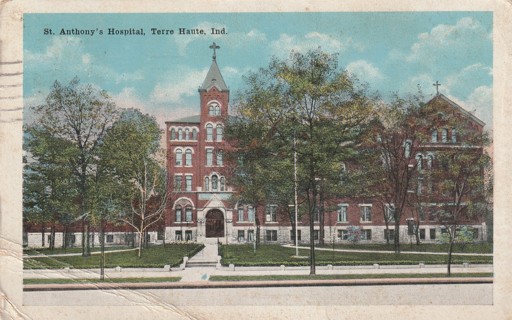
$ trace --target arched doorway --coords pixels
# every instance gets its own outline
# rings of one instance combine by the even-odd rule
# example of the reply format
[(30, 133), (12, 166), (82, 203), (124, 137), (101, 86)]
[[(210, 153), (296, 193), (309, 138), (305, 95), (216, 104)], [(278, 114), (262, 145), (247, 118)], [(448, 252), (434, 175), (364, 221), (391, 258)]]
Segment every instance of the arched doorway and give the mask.
[(219, 210), (214, 209), (216, 210), (210, 210), (206, 215), (206, 238), (211, 237), (215, 238), (220, 237), (224, 237), (224, 218), (223, 213)]

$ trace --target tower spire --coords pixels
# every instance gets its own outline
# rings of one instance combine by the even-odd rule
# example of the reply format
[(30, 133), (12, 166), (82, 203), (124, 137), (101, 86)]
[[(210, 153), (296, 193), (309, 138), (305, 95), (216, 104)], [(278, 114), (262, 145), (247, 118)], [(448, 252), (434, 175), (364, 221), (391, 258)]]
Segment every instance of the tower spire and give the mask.
[(219, 47), (221, 46), (216, 45), (216, 44), (214, 41), (213, 44), (208, 47), (213, 50), (213, 61), (216, 61), (216, 50), (221, 48)]

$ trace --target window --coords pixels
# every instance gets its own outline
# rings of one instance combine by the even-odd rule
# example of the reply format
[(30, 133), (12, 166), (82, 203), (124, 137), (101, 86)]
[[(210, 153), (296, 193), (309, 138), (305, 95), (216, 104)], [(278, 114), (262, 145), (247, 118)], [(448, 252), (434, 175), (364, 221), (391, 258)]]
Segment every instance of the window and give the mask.
[(277, 230), (266, 230), (266, 240), (269, 241), (277, 241)]
[(456, 129), (454, 127), (451, 132), (451, 139), (452, 143), (456, 143), (457, 141)]
[(216, 116), (220, 115), (220, 106), (216, 103), (211, 103), (209, 106), (209, 110), (208, 108), (209, 114), (211, 116)]
[(404, 156), (407, 158), (409, 158), (411, 153), (411, 148), (412, 144), (410, 140), (407, 140), (404, 145)]
[(479, 239), (479, 229), (475, 228), (473, 230), (473, 239), (477, 239), (475, 240)]
[(110, 234), (106, 236), (106, 242), (109, 243), (113, 243), (114, 241), (114, 236)]
[(371, 222), (372, 219), (371, 214), (371, 205), (362, 205), (360, 206), (361, 216), (361, 222)]
[[(294, 231), (296, 230), (290, 230), (290, 239), (291, 241), (295, 241), (295, 233)], [(298, 230), (297, 236), (297, 240), (300, 241), (301, 241), (301, 230)]]
[(417, 170), (420, 171), (422, 170), (423, 164), (423, 156), (420, 154), (419, 153), (416, 157), (417, 163)]
[(425, 240), (425, 229), (419, 229), (419, 236), (421, 240)]
[(175, 222), (181, 222), (182, 220), (182, 208), (179, 204), (177, 207), (176, 205), (175, 212)]
[(395, 220), (395, 208), (393, 204), (389, 204), (391, 205), (385, 205), (385, 219), (389, 222), (394, 222)]
[(340, 240), (348, 240), (348, 234), (349, 236), (348, 230), (338, 230), (338, 236)]
[(421, 195), (422, 193), (423, 184), (423, 180), (420, 176), (417, 180), (417, 195)]
[(197, 130), (194, 128), (192, 131), (192, 140), (197, 140)]
[(347, 209), (348, 205), (344, 204), (340, 204), (338, 205), (337, 214), (337, 221), (340, 222), (347, 222)]
[(213, 164), (213, 150), (211, 149), (207, 149), (206, 152), (206, 165), (208, 166), (212, 166)]
[(425, 211), (423, 207), (419, 207), (418, 212), (419, 210), (419, 217), (420, 221), (424, 221), (425, 217)]
[(205, 191), (209, 191), (210, 187), (210, 181), (209, 177), (205, 177), (204, 189)]
[(185, 165), (188, 166), (192, 166), (192, 150), (188, 149), (185, 152)]
[(277, 206), (275, 205), (267, 205), (266, 208), (266, 222), (276, 222), (276, 216)]
[(183, 131), (180, 127), (180, 129), (178, 129), (178, 140), (183, 140)]
[(175, 162), (176, 166), (182, 166), (183, 164), (183, 154), (181, 149), (177, 149), (179, 150), (176, 150), (175, 158)]
[(238, 241), (240, 242), (244, 242), (245, 240), (245, 231), (243, 230), (238, 230)]
[(394, 229), (387, 229), (389, 230), (384, 230), (384, 240), (390, 240), (390, 241), (394, 240), (394, 234), (395, 236)]
[(192, 191), (192, 176), (189, 176), (189, 175), (185, 177), (186, 183), (186, 190), (184, 190), (189, 192)]
[(170, 139), (172, 140), (176, 140), (176, 132), (174, 128), (171, 129), (171, 134)]
[(217, 175), (213, 175), (212, 178), (212, 191), (217, 191), (218, 187), (218, 177)]
[(241, 222), (239, 221), (244, 221), (244, 211), (243, 207), (239, 208), (238, 209), (238, 221)]
[(192, 230), (186, 230), (185, 233), (185, 240), (188, 241), (192, 241)]
[(427, 167), (428, 169), (432, 169), (433, 165), (433, 155), (428, 155), (427, 158)]
[(185, 218), (186, 222), (192, 222), (192, 208), (190, 207), (186, 207), (185, 212)]
[(249, 207), (248, 210), (248, 221), (253, 222), (255, 221), (255, 208), (253, 207)]
[(431, 229), (429, 230), (430, 234), (430, 240), (435, 240), (436, 238), (436, 229)]
[(213, 141), (213, 125), (211, 124), (207, 124), (206, 129), (206, 141)]
[(175, 176), (174, 179), (174, 190), (177, 191), (181, 191), (182, 189), (182, 176)]
[(216, 126), (216, 140), (217, 142), (221, 142), (223, 138), (223, 129), (222, 124), (221, 126), (220, 124)]
[(185, 130), (185, 140), (189, 140), (189, 137), (190, 131), (187, 127)]
[(249, 241), (254, 241), (254, 230), (248, 230), (247, 239)]
[(225, 191), (225, 179), (226, 178), (222, 177), (220, 179), (220, 191)]
[(217, 160), (217, 166), (223, 166), (223, 151), (221, 150), (217, 150), (216, 154)]
[(175, 240), (180, 241), (182, 240), (182, 232), (181, 230), (177, 230), (176, 232), (175, 230)]
[(445, 143), (447, 142), (448, 138), (448, 130), (446, 129), (442, 129), (442, 142)]
[(314, 239), (315, 241), (319, 240), (319, 232), (320, 234), (319, 230), (315, 230), (313, 231), (314, 233), (313, 232)]
[(317, 207), (314, 213), (314, 217), (313, 218), (314, 222), (319, 222), (319, 208)]
[(437, 129), (434, 129), (431, 133), (431, 142), (436, 143), (438, 142), (438, 133)]
[(361, 233), (361, 240), (371, 240), (372, 238), (372, 234), (371, 230), (367, 230), (363, 229)]
[(158, 230), (157, 233), (157, 240), (164, 240), (164, 230), (160, 229), (162, 230)]

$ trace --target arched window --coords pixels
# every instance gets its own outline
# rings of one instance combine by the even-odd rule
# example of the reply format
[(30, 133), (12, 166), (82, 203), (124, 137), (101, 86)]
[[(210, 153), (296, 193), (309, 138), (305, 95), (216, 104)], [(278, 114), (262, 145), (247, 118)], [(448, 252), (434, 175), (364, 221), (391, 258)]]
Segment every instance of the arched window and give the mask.
[(183, 154), (181, 149), (177, 149), (179, 150), (176, 150), (175, 159), (175, 165), (178, 166), (182, 166), (183, 164)]
[(181, 222), (182, 220), (182, 207), (179, 205), (177, 205), (175, 209), (175, 221), (177, 222)]
[(218, 177), (217, 175), (213, 175), (212, 178), (212, 191), (217, 191), (218, 189)]
[(211, 149), (207, 149), (206, 152), (206, 166), (212, 166), (213, 164), (213, 150)]
[(220, 111), (220, 107), (221, 106), (217, 105), (216, 104), (215, 109), (214, 111), (216, 116), (219, 116), (221, 112)]
[(212, 116), (214, 115), (214, 105), (212, 104), (210, 105), (209, 106), (209, 115)]
[(216, 141), (218, 142), (222, 141), (223, 137), (223, 129), (222, 125), (218, 124), (216, 127)]
[(448, 138), (448, 130), (446, 129), (442, 129), (442, 142), (445, 143), (447, 142)]
[(438, 133), (437, 129), (434, 129), (431, 133), (431, 142), (436, 143), (438, 142)]
[(185, 152), (185, 165), (188, 166), (192, 166), (192, 150), (188, 149)]
[(204, 187), (205, 191), (209, 191), (210, 187), (210, 181), (209, 177), (205, 177)]
[(206, 141), (213, 141), (213, 126), (212, 124), (208, 124), (206, 127)]
[(185, 130), (185, 138), (183, 139), (188, 140), (189, 140), (190, 137), (189, 136), (190, 131), (187, 127)]
[(452, 143), (456, 143), (457, 141), (457, 137), (456, 130), (457, 129), (453, 128), (451, 134), (451, 139)]
[(171, 129), (171, 134), (170, 139), (172, 140), (176, 140), (176, 132), (174, 128)]
[(222, 177), (220, 179), (220, 191), (225, 191), (225, 179), (226, 178)]
[(223, 151), (221, 150), (217, 150), (216, 157), (217, 155), (217, 166), (223, 166)]
[(194, 128), (192, 131), (192, 140), (197, 140), (197, 130)]
[(178, 140), (183, 140), (183, 131), (180, 127), (180, 129), (178, 129)]

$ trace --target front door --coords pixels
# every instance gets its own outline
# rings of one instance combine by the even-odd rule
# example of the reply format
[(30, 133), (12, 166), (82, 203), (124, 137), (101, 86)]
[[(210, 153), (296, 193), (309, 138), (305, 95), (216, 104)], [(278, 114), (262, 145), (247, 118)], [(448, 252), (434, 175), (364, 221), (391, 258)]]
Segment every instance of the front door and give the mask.
[(219, 210), (210, 210), (206, 215), (206, 237), (209, 238), (207, 237), (213, 238), (224, 237), (224, 220), (223, 213)]

